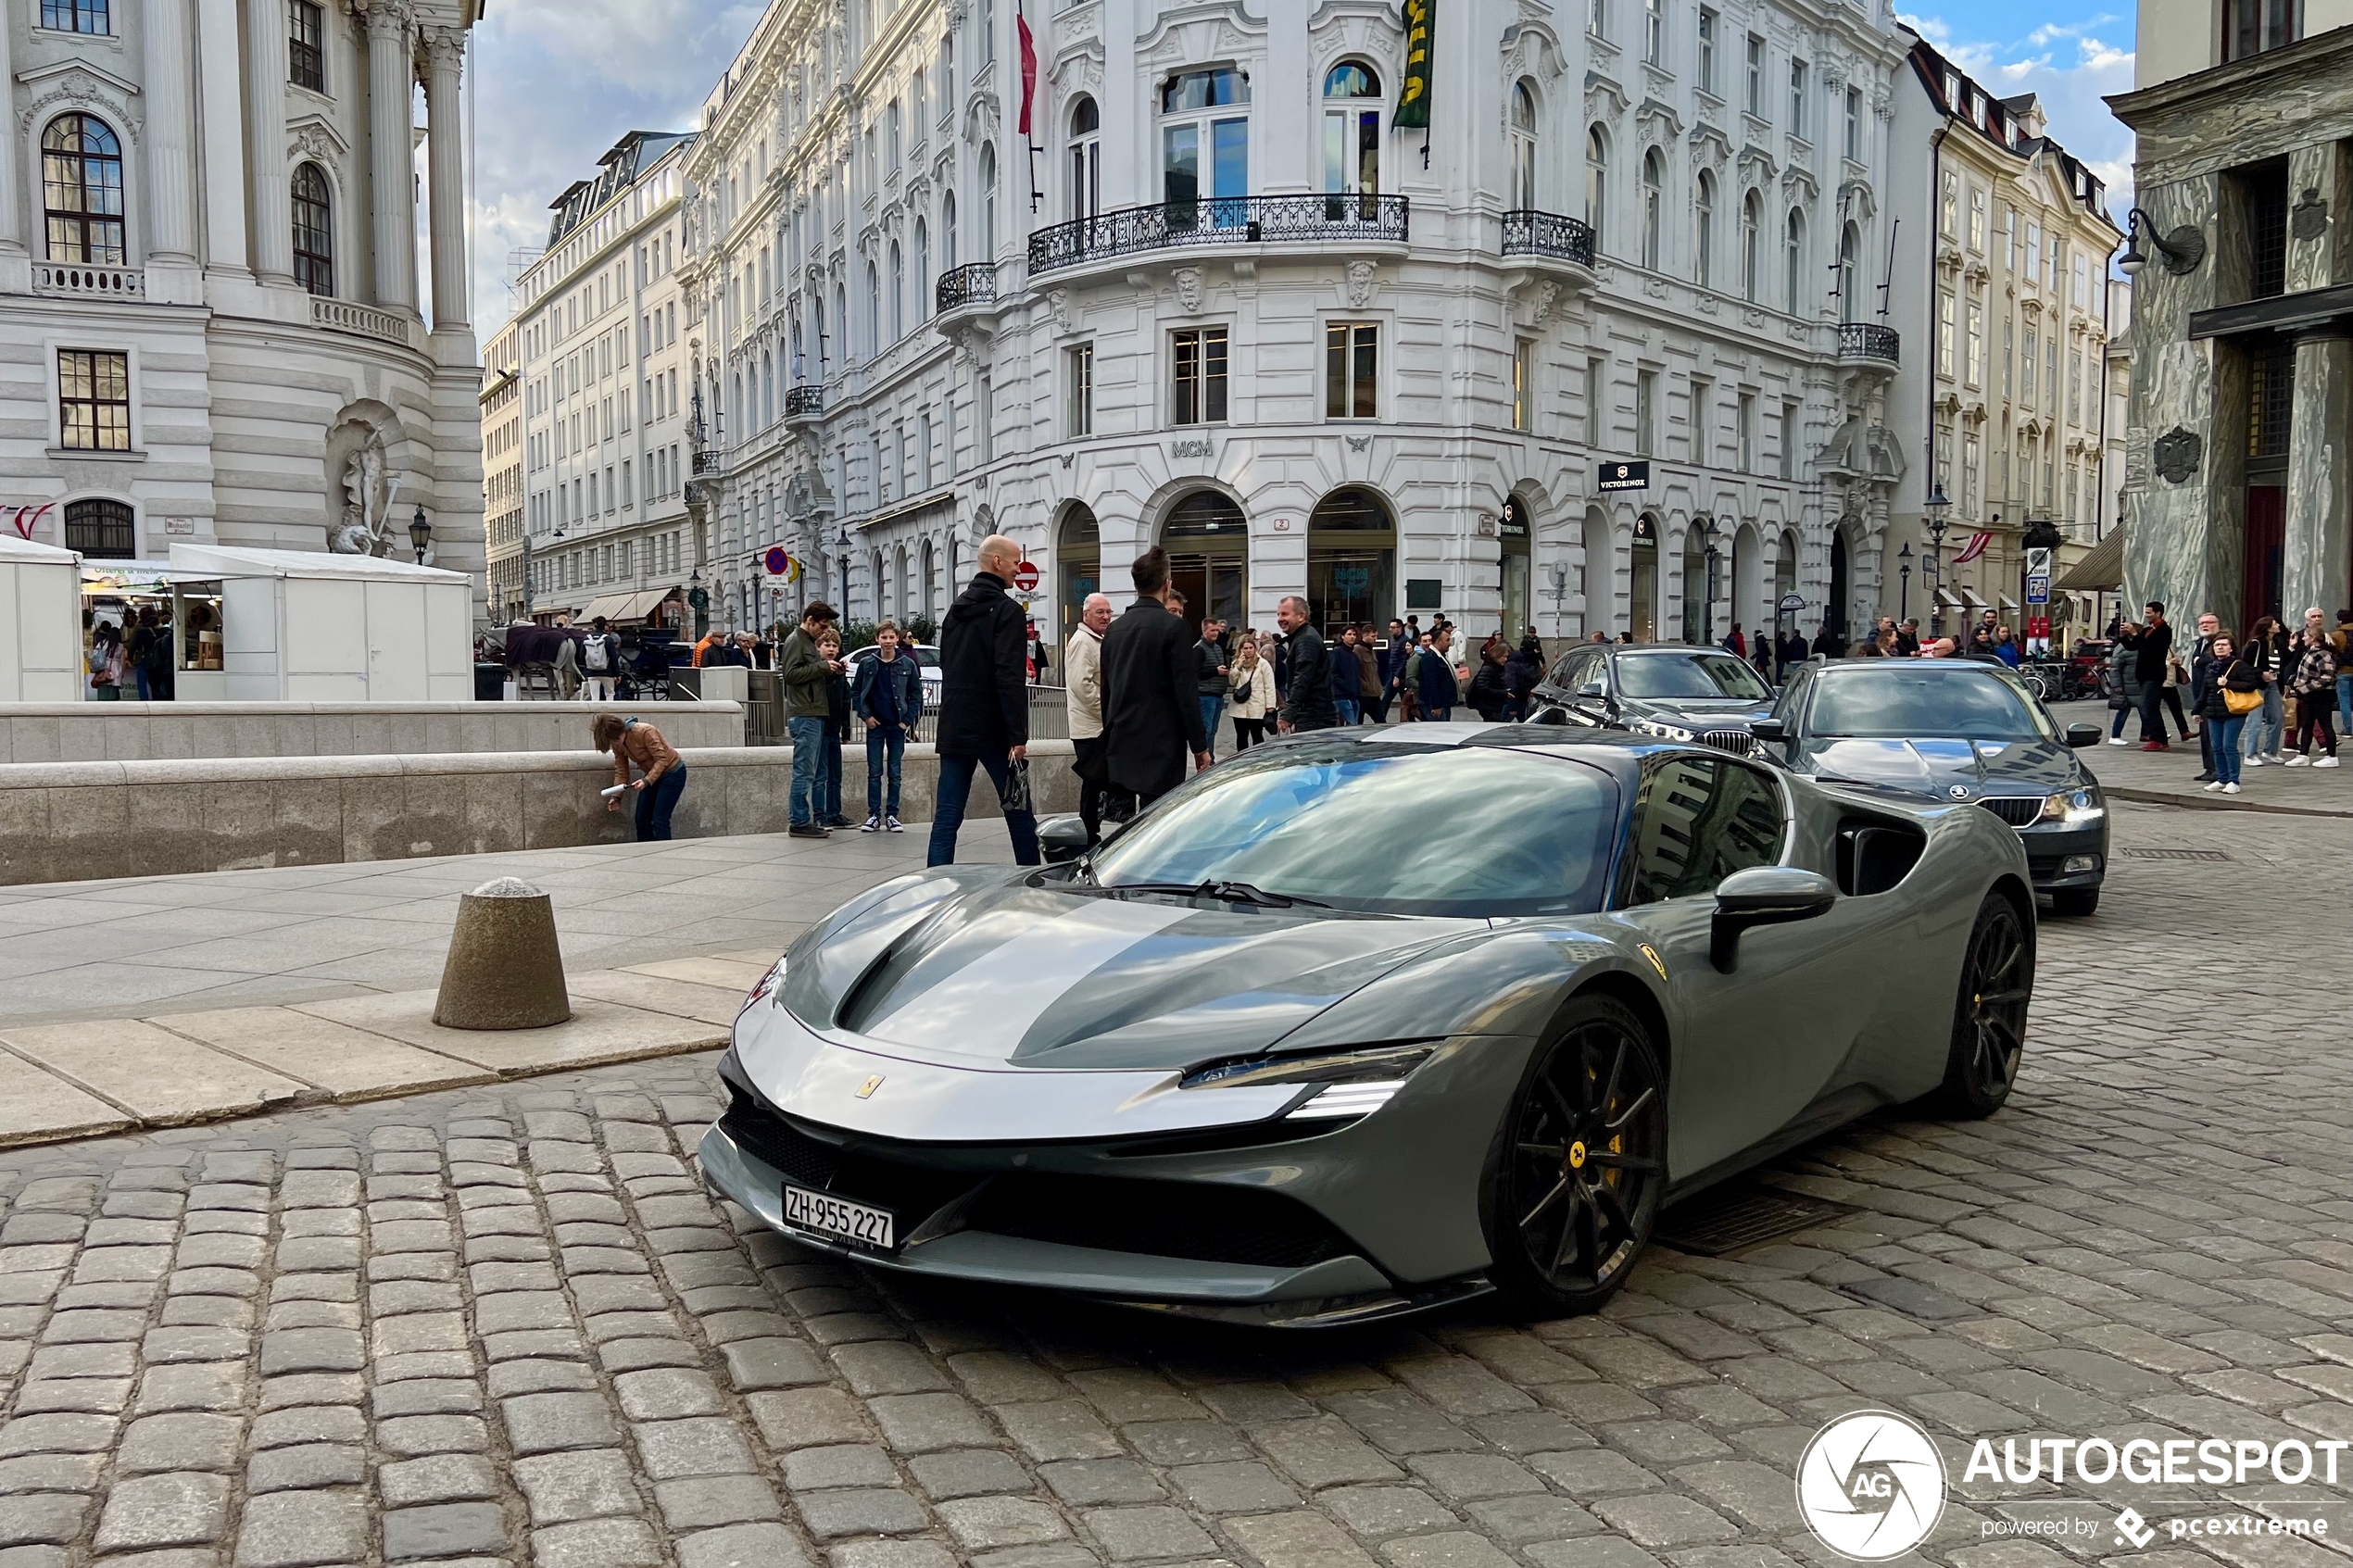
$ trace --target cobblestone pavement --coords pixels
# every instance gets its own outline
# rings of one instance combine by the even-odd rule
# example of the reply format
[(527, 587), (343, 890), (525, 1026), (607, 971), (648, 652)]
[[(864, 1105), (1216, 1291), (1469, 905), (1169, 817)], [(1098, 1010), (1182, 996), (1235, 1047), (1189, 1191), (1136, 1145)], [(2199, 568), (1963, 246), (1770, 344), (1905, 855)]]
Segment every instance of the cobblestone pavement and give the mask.
[[(1751, 1568), (1829, 1561), (1795, 1514), (1791, 1476), (1806, 1438), (1825, 1419), (1871, 1405), (1908, 1411), (1958, 1461), (1978, 1434), (2353, 1438), (2353, 1082), (2343, 1033), (2347, 828), (2339, 822), (2126, 809), (2120, 847), (2223, 851), (2228, 861), (2122, 859), (2098, 920), (2046, 924), (2032, 1054), (2013, 1107), (1980, 1125), (1877, 1119), (1782, 1160), (1768, 1180), (1853, 1206), (1844, 1218), (1720, 1259), (1656, 1250), (1604, 1315), (1531, 1323), (1489, 1309), (1322, 1338), (1254, 1336), (1018, 1297), (921, 1288), (805, 1255), (704, 1198), (690, 1154), (716, 1104), (709, 1056), (15, 1153), (0, 1160), (0, 1568), (92, 1561), (175, 1568), (499, 1560), (546, 1568), (929, 1568), (1227, 1563), (1270, 1568)], [(1926, 1555), (1958, 1568), (2031, 1568), (2121, 1553), (2108, 1528), (2050, 1543), (1983, 1536), (2058, 1492), (1977, 1481), (1949, 1507)], [(2221, 1561), (2306, 1568), (2343, 1560), (2336, 1540), (2216, 1540)], [(2136, 1561), (2174, 1568), (2209, 1560), (2160, 1536)], [(2346, 1486), (2301, 1489), (2353, 1534)]]

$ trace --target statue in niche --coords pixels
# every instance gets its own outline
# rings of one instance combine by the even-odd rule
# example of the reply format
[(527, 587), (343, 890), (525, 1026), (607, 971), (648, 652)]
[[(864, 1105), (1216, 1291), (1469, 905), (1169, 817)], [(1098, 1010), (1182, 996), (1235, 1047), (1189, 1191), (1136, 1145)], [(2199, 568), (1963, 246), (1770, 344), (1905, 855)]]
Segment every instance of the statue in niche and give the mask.
[(346, 461), (342, 481), (346, 495), (340, 522), (330, 531), (329, 546), (333, 553), (375, 557), (389, 555), (390, 544), (384, 529), (402, 481), (391, 471), (381, 432), (374, 430)]

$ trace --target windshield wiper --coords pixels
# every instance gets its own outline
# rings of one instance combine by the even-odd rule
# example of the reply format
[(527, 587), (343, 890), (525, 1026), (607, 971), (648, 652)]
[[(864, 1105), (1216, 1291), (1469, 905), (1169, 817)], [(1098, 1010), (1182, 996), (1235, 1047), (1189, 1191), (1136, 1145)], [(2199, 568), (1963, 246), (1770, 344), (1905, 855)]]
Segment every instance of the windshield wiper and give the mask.
[(1147, 893), (1189, 897), (1209, 897), (1224, 901), (1271, 909), (1300, 907), (1328, 909), (1332, 906), (1307, 897), (1269, 893), (1247, 883), (1230, 880), (1214, 879), (1192, 884), (1166, 883), (1110, 884), (1105, 890), (1114, 894)]

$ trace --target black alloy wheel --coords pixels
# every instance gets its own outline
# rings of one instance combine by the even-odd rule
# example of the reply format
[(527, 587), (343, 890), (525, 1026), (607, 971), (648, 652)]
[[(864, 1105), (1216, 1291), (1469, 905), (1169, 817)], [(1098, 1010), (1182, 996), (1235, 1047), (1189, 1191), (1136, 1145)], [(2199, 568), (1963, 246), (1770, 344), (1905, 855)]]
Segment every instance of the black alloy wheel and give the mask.
[(1666, 1177), (1667, 1120), (1665, 1081), (1646, 1027), (1629, 1008), (1604, 995), (1572, 1000), (1549, 1043), (1538, 1047), (1490, 1162), (1485, 1210), (1496, 1285), (1529, 1306), (1554, 1312), (1591, 1312), (1623, 1285), (1649, 1238)]
[(1969, 936), (1959, 984), (1946, 1073), (1939, 1096), (1944, 1110), (1973, 1120), (1990, 1115), (2008, 1099), (2022, 1057), (2028, 1009), (2032, 990), (2034, 957), (2027, 927), (2015, 904), (1998, 892), (1989, 894), (1981, 907)]

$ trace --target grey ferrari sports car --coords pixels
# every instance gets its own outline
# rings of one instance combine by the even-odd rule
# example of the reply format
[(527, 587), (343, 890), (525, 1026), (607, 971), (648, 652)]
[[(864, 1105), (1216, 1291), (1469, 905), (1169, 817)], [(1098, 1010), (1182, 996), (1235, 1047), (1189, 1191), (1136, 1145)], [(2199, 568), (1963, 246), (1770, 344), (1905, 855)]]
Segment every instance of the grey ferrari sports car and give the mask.
[(935, 1278), (1050, 1287), (1122, 1303), (1285, 1326), (1357, 1322), (1500, 1289), (1541, 1311), (1590, 1311), (1625, 1282), (1661, 1206), (1882, 1105), (1931, 1097), (1950, 1114), (1983, 1117), (2004, 1103), (2019, 1068), (2034, 963), (2034, 902), (2020, 838), (1990, 811), (1843, 791), (1694, 744), (1547, 727), (1463, 724), (1326, 731), (1256, 747), (1191, 780), (1089, 852), (1047, 868), (947, 867), (899, 878), (851, 899), (803, 935), (749, 997), (720, 1069), (732, 1098), (699, 1149), (710, 1184), (801, 1245)]

